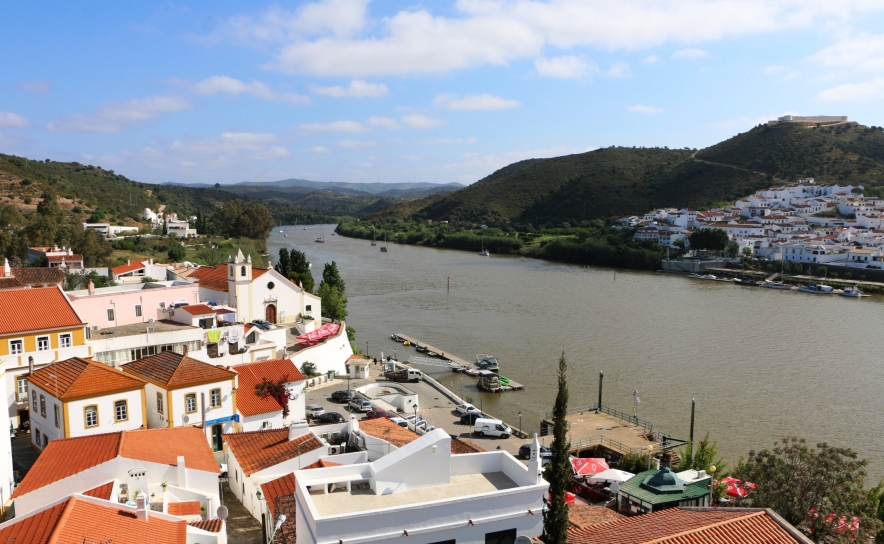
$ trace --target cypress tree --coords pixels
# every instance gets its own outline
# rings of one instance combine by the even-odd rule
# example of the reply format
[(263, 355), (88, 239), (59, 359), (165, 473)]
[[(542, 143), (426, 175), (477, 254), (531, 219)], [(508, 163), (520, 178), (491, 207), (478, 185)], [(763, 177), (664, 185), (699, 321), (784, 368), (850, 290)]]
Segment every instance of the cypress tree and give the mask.
[(568, 391), (566, 377), (567, 364), (563, 351), (558, 366), (558, 390), (553, 411), (554, 430), (551, 448), (552, 458), (544, 473), (544, 478), (550, 483), (549, 490), (550, 496), (548, 506), (544, 512), (544, 524), (542, 540), (548, 544), (566, 544), (569, 521), (568, 505), (565, 501), (565, 496), (572, 474), (572, 469), (569, 458), (570, 443), (567, 438), (567, 423), (566, 419), (568, 400)]
[(332, 287), (337, 287), (343, 297), (345, 294), (345, 284), (340, 275), (335, 261), (325, 264), (320, 285), (320, 290), (323, 285), (327, 284)]
[(275, 270), (283, 276), (287, 278), (292, 270), (291, 267), (289, 251), (285, 248), (281, 248), (279, 252), (279, 258), (278, 262), (275, 267)]

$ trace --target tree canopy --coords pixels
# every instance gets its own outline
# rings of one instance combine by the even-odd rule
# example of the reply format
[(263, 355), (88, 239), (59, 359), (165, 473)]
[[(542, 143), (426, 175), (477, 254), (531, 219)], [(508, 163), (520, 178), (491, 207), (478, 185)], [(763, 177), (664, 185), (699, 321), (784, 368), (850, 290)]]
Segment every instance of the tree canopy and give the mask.
[(340, 275), (335, 260), (330, 263), (326, 263), (323, 270), (322, 279), (320, 283), (320, 290), (324, 284), (328, 284), (338, 288), (342, 294), (346, 291), (344, 282)]
[(224, 204), (215, 214), (213, 220), (217, 229), (223, 234), (230, 237), (243, 237), (255, 239), (265, 239), (269, 234), (275, 222), (266, 206), (258, 202), (247, 203), (241, 200), (234, 200)]
[(565, 493), (568, 488), (573, 471), (570, 461), (568, 433), (568, 423), (566, 419), (569, 396), (566, 376), (567, 364), (563, 351), (558, 364), (557, 380), (558, 388), (553, 410), (553, 441), (551, 445), (552, 458), (542, 476), (549, 482), (549, 503), (544, 512), (542, 540), (548, 544), (565, 544), (567, 540), (567, 532), (569, 525), (568, 505), (565, 501)]
[(320, 285), (318, 293), (322, 300), (321, 305), (323, 316), (333, 320), (345, 320), (348, 314), (347, 309), (347, 299), (344, 293), (338, 287), (328, 283)]
[(696, 231), (689, 236), (690, 245), (692, 249), (701, 250), (721, 251), (725, 250), (729, 241), (729, 236), (723, 229), (714, 228), (710, 229), (701, 229)]
[(314, 287), (315, 282), (310, 269), (310, 264), (304, 253), (295, 249), (288, 250), (285, 248), (281, 248), (279, 254), (279, 259), (274, 268), (278, 272), (290, 280), (297, 284), (302, 285), (307, 292), (312, 292)]

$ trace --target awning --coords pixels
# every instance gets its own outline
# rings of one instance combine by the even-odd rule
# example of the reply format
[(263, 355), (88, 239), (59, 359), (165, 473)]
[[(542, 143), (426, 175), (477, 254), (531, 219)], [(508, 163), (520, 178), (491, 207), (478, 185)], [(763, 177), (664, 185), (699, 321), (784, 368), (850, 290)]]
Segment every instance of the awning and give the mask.
[(609, 469), (609, 466), (605, 460), (601, 458), (571, 458), (570, 461), (575, 475), (594, 475)]
[(589, 481), (596, 483), (611, 483), (615, 482), (622, 483), (634, 477), (634, 474), (624, 471), (616, 469), (607, 469), (592, 476)]

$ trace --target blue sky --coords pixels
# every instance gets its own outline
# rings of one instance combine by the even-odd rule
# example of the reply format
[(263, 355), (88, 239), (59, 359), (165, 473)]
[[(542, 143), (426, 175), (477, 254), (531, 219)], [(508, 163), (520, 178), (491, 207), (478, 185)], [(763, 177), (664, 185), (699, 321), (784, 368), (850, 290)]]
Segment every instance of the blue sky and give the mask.
[(610, 145), (688, 147), (707, 146), (785, 113), (845, 115), (866, 125), (884, 125), (884, 2), (863, 0), (619, 0), (615, 2), (564, 0), (436, 0), (422, 4), (381, 0), (320, 0), (312, 2), (266, 3), (216, 0), (201, 2), (7, 2), (0, 23), (0, 44), (4, 68), (0, 74), (0, 151), (24, 156), (97, 164), (142, 182), (229, 182), (298, 178), (363, 182), (429, 181), (471, 183), (501, 167), (521, 159), (577, 153)]

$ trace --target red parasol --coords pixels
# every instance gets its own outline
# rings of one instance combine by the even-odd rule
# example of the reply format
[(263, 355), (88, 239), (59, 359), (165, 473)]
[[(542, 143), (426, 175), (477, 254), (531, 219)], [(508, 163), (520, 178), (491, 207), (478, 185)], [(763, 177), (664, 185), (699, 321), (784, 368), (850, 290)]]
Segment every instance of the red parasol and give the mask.
[(748, 494), (750, 489), (754, 489), (756, 488), (755, 484), (748, 482), (745, 483), (738, 479), (731, 477), (726, 477), (721, 479), (720, 483), (724, 483), (727, 487), (726, 491), (727, 495), (737, 498), (745, 498)]
[(594, 475), (609, 469), (610, 467), (604, 459), (598, 458), (571, 458), (570, 460), (574, 474), (583, 476), (584, 475)]

